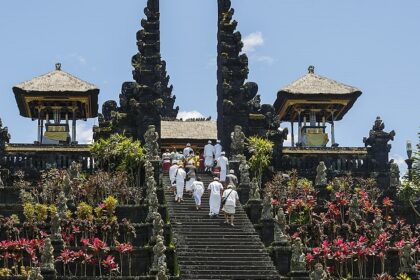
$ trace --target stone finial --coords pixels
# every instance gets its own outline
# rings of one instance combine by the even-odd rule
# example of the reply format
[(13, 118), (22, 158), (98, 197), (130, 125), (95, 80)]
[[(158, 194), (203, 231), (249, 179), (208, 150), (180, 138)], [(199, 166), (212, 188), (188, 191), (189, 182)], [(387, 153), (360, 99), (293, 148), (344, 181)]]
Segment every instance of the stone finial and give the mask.
[(310, 74), (314, 74), (315, 68), (313, 65), (310, 65), (308, 68), (308, 73)]
[(55, 65), (55, 69), (58, 71), (61, 71), (61, 63), (56, 63)]

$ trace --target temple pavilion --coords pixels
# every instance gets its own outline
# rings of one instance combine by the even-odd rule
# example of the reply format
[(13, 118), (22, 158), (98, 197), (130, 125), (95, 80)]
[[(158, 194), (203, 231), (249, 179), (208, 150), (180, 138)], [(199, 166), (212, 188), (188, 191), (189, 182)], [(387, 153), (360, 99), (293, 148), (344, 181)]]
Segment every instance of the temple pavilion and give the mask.
[[(76, 144), (76, 124), (77, 120), (86, 120), (89, 118), (94, 118), (98, 116), (98, 99), (99, 89), (94, 85), (84, 81), (66, 72), (61, 69), (61, 63), (56, 63), (54, 71), (19, 84), (13, 87), (13, 90), (21, 116), (38, 121), (38, 135), (36, 144)], [(70, 120), (72, 128), (70, 136)]]
[[(274, 104), (275, 109), (279, 116), (281, 122), (290, 122), (291, 126), (291, 138), (292, 146), (307, 147), (326, 147), (330, 141), (332, 147), (337, 147), (338, 145), (335, 140), (335, 136), (334, 123), (342, 119), (351, 108), (358, 98), (362, 93), (359, 89), (316, 74), (315, 75), (314, 66), (309, 66), (307, 74), (283, 88), (277, 93), (277, 99)], [(296, 143), (294, 128), (297, 122), (298, 133)], [(330, 126), (331, 140), (326, 131), (328, 123)]]

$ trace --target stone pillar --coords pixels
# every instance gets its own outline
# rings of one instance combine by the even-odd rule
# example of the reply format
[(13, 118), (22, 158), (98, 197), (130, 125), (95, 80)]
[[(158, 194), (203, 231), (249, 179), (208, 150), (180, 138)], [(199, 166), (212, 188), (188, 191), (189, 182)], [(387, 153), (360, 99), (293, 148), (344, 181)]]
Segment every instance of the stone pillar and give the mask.
[(76, 134), (76, 112), (74, 108), (72, 116), (72, 143), (78, 144), (77, 143)]
[(240, 202), (243, 205), (245, 205), (249, 199), (249, 196), (250, 188), (249, 184), (240, 183), (238, 188), (237, 190)]
[(265, 219), (261, 220), (261, 222), (262, 226), (260, 236), (261, 234), (261, 239), (265, 246), (269, 246), (274, 240), (274, 220), (272, 219)]
[(260, 199), (258, 200), (249, 200), (245, 206), (245, 210), (249, 218), (253, 224), (258, 224), (261, 218), (262, 204), (262, 200)]
[(303, 139), (301, 139), (302, 135), (301, 136), (302, 130), (301, 132), (302, 127), (301, 112), (302, 111), (298, 111), (298, 139), (297, 143), (300, 144), (301, 144), (301, 140)]
[(285, 276), (290, 272), (291, 247), (288, 243), (273, 242), (272, 245), (272, 257), (274, 264), (276, 267), (280, 275)]
[(291, 146), (293, 147), (295, 146), (294, 133), (294, 123), (292, 120), (291, 125)]

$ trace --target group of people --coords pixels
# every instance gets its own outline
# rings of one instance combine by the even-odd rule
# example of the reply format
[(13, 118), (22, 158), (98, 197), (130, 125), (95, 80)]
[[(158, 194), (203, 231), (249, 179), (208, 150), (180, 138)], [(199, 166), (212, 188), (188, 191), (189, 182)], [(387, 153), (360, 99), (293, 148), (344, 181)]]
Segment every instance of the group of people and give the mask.
[[(238, 194), (235, 189), (239, 182), (232, 169), (227, 175), (228, 165), (228, 160), (225, 155), (219, 141), (213, 146), (210, 140), (203, 150), (205, 168), (203, 171), (215, 175), (214, 180), (207, 187), (210, 197), (209, 203), (210, 205), (209, 217), (218, 217), (221, 207), (225, 217), (225, 223), (234, 226), (233, 222), (235, 213), (236, 203), (239, 199)], [(201, 199), (205, 191), (205, 186), (201, 179), (197, 174), (197, 170), (200, 166), (200, 158), (196, 156), (190, 144), (187, 144), (183, 151), (182, 155), (176, 152), (170, 153), (167, 150), (162, 157), (165, 170), (165, 163), (169, 160), (172, 165), (168, 168), (170, 181), (174, 191), (175, 201), (179, 203), (183, 202), (184, 190), (190, 196), (194, 198), (197, 211), (201, 209)]]

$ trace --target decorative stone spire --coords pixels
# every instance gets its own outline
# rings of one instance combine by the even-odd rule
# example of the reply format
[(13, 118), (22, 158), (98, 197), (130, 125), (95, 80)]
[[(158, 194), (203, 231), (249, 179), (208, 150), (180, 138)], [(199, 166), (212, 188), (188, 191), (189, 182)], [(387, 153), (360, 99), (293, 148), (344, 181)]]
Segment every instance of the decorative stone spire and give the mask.
[[(115, 128), (116, 132), (123, 133), (134, 138), (144, 140), (143, 136), (150, 125), (154, 125), (160, 135), (160, 122), (162, 117), (176, 118), (178, 112), (178, 108), (173, 108), (176, 97), (172, 95), (172, 85), (169, 86), (169, 76), (166, 71), (166, 62), (161, 59), (160, 46), (160, 23), (159, 0), (147, 0), (147, 6), (144, 10), (146, 17), (141, 20), (142, 29), (138, 31), (136, 36), (138, 49), (138, 53), (133, 56), (131, 62), (134, 69), (132, 73), (135, 82), (125, 82), (122, 86), (122, 91), (120, 95), (120, 108), (110, 108), (110, 101), (104, 104), (103, 111), (109, 112), (110, 110), (115, 112), (114, 117), (109, 120), (109, 118), (101, 118), (103, 124), (99, 123), (99, 128), (103, 127), (105, 122), (112, 123), (111, 127)], [(94, 131), (97, 132), (97, 138), (101, 137), (100, 131)]]
[(61, 71), (61, 63), (56, 63), (55, 65), (55, 69), (58, 71)]
[(315, 72), (315, 67), (312, 65), (311, 64), (308, 68), (308, 73), (310, 74), (314, 74)]

